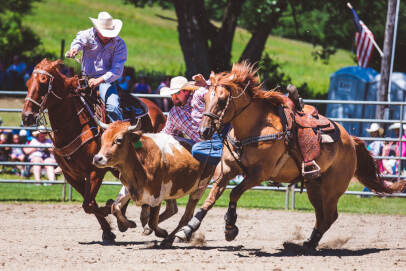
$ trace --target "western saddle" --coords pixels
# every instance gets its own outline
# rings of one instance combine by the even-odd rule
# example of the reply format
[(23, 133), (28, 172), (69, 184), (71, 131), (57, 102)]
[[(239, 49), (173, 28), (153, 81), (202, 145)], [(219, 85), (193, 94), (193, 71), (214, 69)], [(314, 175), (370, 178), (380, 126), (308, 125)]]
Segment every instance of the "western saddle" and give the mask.
[(287, 89), (289, 94), (288, 98), (293, 102), (293, 106), (284, 107), (285, 119), (288, 129), (290, 128), (293, 133), (293, 140), (297, 142), (301, 156), (301, 174), (306, 179), (314, 179), (320, 177), (320, 166), (314, 161), (320, 156), (321, 148), (321, 143), (332, 143), (338, 141), (339, 137), (339, 130), (335, 123), (323, 116), (319, 114), (316, 108), (312, 106), (303, 104), (303, 100), (299, 97), (297, 89), (293, 85), (289, 85)]

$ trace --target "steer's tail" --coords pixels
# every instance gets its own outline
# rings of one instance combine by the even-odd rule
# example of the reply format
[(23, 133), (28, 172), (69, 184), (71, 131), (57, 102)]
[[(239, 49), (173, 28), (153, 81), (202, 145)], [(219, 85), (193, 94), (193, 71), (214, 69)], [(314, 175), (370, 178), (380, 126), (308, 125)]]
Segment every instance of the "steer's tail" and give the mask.
[(379, 171), (377, 164), (366, 147), (364, 141), (354, 136), (352, 136), (355, 145), (357, 158), (357, 167), (355, 175), (359, 181), (369, 189), (379, 193), (389, 193), (400, 192), (406, 188), (406, 181), (403, 180), (395, 183), (381, 179)]

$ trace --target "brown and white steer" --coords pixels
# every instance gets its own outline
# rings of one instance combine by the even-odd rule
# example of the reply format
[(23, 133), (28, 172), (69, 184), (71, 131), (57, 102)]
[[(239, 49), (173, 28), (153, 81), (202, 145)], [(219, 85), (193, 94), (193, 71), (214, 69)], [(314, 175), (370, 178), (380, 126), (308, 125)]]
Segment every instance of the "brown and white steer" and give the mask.
[[(117, 121), (108, 125), (101, 139), (101, 150), (94, 156), (93, 163), (98, 167), (114, 167), (120, 171), (119, 179), (128, 191), (133, 200), (138, 206), (147, 205), (151, 207), (150, 213), (149, 226), (154, 231), (156, 236), (166, 238), (161, 244), (165, 246), (171, 245), (175, 238), (175, 233), (191, 219), (197, 203), (202, 196), (208, 184), (215, 167), (207, 165), (196, 160), (187, 149), (172, 136), (162, 133), (155, 134), (138, 132), (136, 126), (130, 126), (129, 122)], [(180, 198), (186, 195), (190, 195), (185, 211), (177, 227), (169, 236), (165, 230), (158, 227), (159, 210), (163, 200)]]

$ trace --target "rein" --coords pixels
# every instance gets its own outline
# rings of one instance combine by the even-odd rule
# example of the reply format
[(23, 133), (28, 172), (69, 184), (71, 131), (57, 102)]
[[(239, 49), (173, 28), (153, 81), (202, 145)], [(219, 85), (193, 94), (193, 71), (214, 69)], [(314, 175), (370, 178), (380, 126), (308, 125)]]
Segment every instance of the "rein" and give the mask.
[(47, 92), (42, 99), (42, 102), (40, 103), (36, 101), (30, 97), (26, 97), (24, 100), (29, 101), (39, 107), (39, 113), (38, 111), (39, 116), (37, 122), (37, 126), (41, 125), (41, 124), (45, 126), (47, 125), (46, 117), (44, 112), (44, 108), (50, 94), (54, 95), (57, 99), (62, 100), (63, 98), (59, 96), (52, 90), (53, 86), (52, 84), (55, 77), (53, 75), (46, 71), (41, 69), (35, 69), (32, 73), (45, 75), (49, 77), (48, 87)]
[[(90, 140), (95, 137), (99, 136), (99, 131), (97, 127), (91, 127), (84, 131), (76, 137), (70, 142), (66, 145), (62, 147), (55, 147), (55, 139), (51, 132), (47, 131), (51, 138), (54, 144), (53, 148), (56, 153), (61, 156), (66, 157), (69, 159), (72, 154), (76, 152), (79, 148), (85, 144)], [(43, 97), (41, 103), (36, 101), (30, 97), (26, 97), (25, 100), (29, 101), (39, 107), (37, 123), (37, 126), (41, 125), (48, 126), (45, 114), (45, 106), (50, 94), (56, 97), (58, 100), (63, 101), (64, 98), (56, 94), (53, 90), (53, 82), (55, 78), (53, 75), (46, 71), (41, 69), (35, 69), (32, 73), (45, 75), (49, 77), (48, 88), (47, 93)], [(92, 118), (95, 117), (89, 106), (80, 93), (80, 83), (76, 89), (67, 97), (79, 96), (81, 102), (83, 106), (79, 111), (76, 107), (77, 112), (76, 113), (77, 117), (82, 121), (87, 119), (85, 112), (89, 113)]]
[[(284, 139), (288, 140), (291, 135), (291, 130), (287, 128), (288, 124), (284, 121), (282, 121), (283, 125), (283, 131), (272, 134), (261, 136), (257, 136), (246, 138), (242, 140), (237, 140), (233, 138), (227, 133), (227, 140), (223, 136), (223, 143), (227, 148), (241, 169), (244, 175), (247, 176), (247, 171), (240, 158), (242, 154), (243, 146), (260, 142), (267, 141), (275, 141)], [(222, 120), (231, 100), (237, 99), (241, 97), (246, 91), (249, 85), (250, 81), (249, 81), (242, 92), (235, 96), (231, 96), (231, 91), (227, 98), (226, 104), (224, 108), (219, 115), (207, 111), (202, 114), (211, 118), (218, 120), (218, 127), (216, 124), (215, 127), (216, 131), (219, 135), (222, 125), (223, 125)], [(230, 122), (243, 112), (251, 104), (252, 100), (251, 99), (250, 102), (246, 105), (236, 114), (231, 118)], [(237, 158), (231, 148), (229, 142), (236, 149), (238, 157)], [(286, 161), (286, 155), (284, 155), (284, 161)]]
[[(209, 111), (206, 111), (202, 113), (204, 114), (202, 115), (207, 116), (213, 119), (218, 120), (218, 126), (217, 130), (221, 130), (221, 128), (223, 125), (223, 123), (222, 123), (224, 115), (230, 103), (230, 100), (232, 100), (240, 98), (246, 91), (250, 83), (250, 81), (248, 81), (248, 82), (241, 93), (236, 96), (232, 96), (231, 93), (227, 96), (226, 104), (224, 108), (220, 113), (221, 114), (217, 115)], [(245, 106), (244, 106), (242, 110), (233, 116), (233, 118), (229, 121), (231, 121), (236, 117), (242, 113), (251, 103), (251, 101)], [(219, 85), (215, 85), (214, 88), (215, 88)]]

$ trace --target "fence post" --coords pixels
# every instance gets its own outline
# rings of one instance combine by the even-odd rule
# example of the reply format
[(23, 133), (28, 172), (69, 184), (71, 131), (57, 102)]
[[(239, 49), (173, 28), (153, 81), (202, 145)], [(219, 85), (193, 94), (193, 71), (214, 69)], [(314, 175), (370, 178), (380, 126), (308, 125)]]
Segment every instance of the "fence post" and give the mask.
[(292, 190), (291, 206), (291, 209), (294, 210), (295, 208), (295, 184), (293, 184), (291, 188)]
[(65, 48), (65, 41), (63, 38), (61, 41), (61, 50), (60, 59), (62, 59), (63, 61), (65, 54), (64, 55)]
[(72, 201), (72, 187), (69, 183), (69, 201)]
[(66, 196), (66, 181), (63, 175), (62, 174), (63, 178), (63, 182), (64, 181), (62, 185), (62, 201), (65, 202)]
[(286, 187), (285, 200), (285, 210), (289, 210), (289, 194), (290, 186), (288, 186)]

